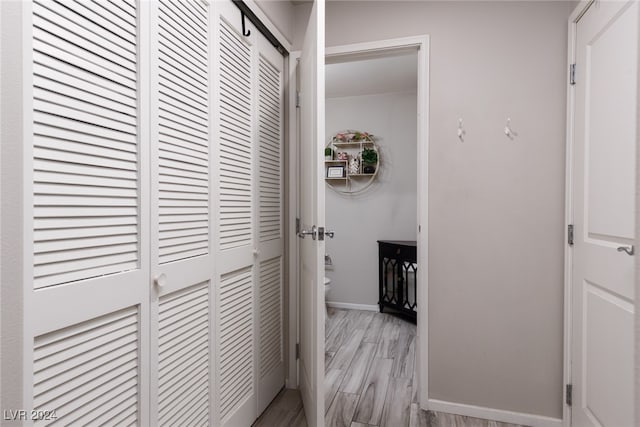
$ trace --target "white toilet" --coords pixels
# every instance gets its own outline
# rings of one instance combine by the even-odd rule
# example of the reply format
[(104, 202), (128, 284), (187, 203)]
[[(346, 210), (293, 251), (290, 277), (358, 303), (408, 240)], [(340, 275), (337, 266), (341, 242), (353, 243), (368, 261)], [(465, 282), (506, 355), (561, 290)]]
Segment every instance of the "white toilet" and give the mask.
[(323, 281), (324, 283), (325, 306), (325, 320), (327, 317), (327, 307), (326, 303), (330, 289), (331, 279), (325, 276)]

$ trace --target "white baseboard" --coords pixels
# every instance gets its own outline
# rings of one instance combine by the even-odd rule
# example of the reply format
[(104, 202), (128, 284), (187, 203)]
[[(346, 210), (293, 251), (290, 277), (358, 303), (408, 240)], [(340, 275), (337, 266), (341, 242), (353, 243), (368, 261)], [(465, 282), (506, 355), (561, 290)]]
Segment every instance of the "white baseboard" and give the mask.
[(428, 410), (472, 417), (523, 425), (534, 427), (561, 427), (564, 420), (555, 418), (525, 413), (514, 412), (471, 405), (450, 402), (433, 399), (429, 399), (427, 404)]
[(328, 307), (344, 309), (349, 309), (369, 311), (379, 311), (379, 306), (374, 304), (374, 305), (361, 304), (347, 303), (327, 301), (326, 303)]

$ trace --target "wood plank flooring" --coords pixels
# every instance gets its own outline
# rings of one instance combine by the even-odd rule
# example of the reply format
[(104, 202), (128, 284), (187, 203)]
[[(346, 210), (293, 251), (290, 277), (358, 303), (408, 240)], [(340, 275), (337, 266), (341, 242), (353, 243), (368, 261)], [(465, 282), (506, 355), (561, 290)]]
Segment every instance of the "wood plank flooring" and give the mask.
[(276, 397), (253, 425), (255, 427), (308, 427), (303, 408), (300, 392), (296, 389), (283, 389)]
[[(397, 317), (387, 314), (363, 311), (330, 309), (326, 324), (324, 397), (325, 395), (325, 427), (523, 427), (514, 425), (469, 417), (420, 410), (417, 401), (417, 389), (415, 364), (416, 346), (416, 326)], [(307, 427), (298, 390), (283, 390), (254, 425), (260, 427)]]
[(420, 410), (417, 402), (416, 349), (416, 326), (398, 317), (387, 314), (354, 310), (330, 309), (325, 325), (326, 336), (325, 349), (325, 393), (326, 427), (513, 427), (517, 426), (487, 420)]

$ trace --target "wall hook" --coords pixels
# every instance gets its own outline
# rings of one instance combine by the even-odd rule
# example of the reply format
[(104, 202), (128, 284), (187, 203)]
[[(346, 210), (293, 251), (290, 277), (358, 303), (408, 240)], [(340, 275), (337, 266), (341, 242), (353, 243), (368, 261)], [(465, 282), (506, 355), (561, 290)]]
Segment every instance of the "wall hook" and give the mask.
[(252, 32), (248, 29), (246, 29), (245, 22), (245, 14), (242, 10), (241, 12), (242, 26), (242, 32), (243, 36), (248, 37), (251, 33)]
[(463, 127), (463, 120), (464, 119), (460, 118), (458, 120), (458, 126), (457, 135), (461, 142), (464, 142), (464, 135), (465, 137), (466, 132)]
[(511, 125), (511, 119), (509, 118), (508, 117), (506, 125), (504, 129), (504, 132), (507, 137), (512, 140), (516, 137), (517, 137), (518, 133), (512, 130)]

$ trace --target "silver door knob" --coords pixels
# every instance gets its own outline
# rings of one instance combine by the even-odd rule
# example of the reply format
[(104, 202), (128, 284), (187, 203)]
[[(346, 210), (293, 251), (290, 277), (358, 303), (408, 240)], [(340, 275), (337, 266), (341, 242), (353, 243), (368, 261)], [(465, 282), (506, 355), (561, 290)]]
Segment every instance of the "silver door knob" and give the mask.
[(325, 235), (330, 238), (334, 238), (334, 236), (335, 232), (332, 230), (325, 230)]
[(298, 232), (298, 237), (300, 238), (304, 238), (308, 235), (310, 235), (314, 241), (317, 237), (317, 228), (314, 224), (310, 230), (302, 230)]
[(634, 255), (634, 246), (632, 245), (630, 246), (621, 246), (617, 248), (617, 251), (620, 252), (625, 252), (627, 255), (632, 256)]

